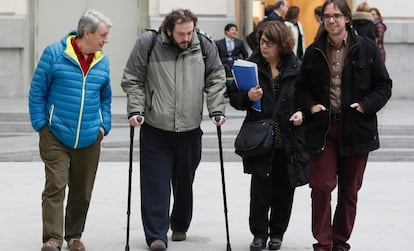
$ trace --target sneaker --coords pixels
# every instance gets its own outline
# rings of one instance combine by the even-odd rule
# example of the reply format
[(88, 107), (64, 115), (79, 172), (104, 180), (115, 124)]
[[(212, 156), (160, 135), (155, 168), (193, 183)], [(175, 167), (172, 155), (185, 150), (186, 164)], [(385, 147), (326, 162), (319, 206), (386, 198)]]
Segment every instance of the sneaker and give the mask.
[(166, 250), (166, 243), (163, 241), (158, 239), (153, 241), (152, 241), (149, 248), (152, 251), (162, 251)]
[(57, 241), (53, 240), (48, 240), (50, 241), (45, 242), (42, 247), (41, 250), (42, 251), (60, 251), (59, 245), (58, 245)]
[(174, 230), (171, 237), (172, 241), (182, 241), (186, 240), (186, 232), (176, 232)]
[(85, 247), (83, 243), (79, 240), (81, 239), (71, 239), (68, 243), (68, 247), (70, 251), (85, 251)]

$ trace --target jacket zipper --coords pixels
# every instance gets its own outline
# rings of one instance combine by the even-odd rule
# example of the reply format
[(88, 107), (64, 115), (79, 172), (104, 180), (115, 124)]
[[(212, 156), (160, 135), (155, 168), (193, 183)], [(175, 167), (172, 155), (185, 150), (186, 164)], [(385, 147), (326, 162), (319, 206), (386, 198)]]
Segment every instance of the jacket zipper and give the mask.
[[(329, 116), (328, 127), (325, 131), (324, 136), (324, 141), (322, 147), (317, 151), (320, 152), (324, 150), (326, 146), (326, 140), (328, 132), (331, 126), (331, 103), (329, 106)], [(314, 48), (321, 53), (327, 64), (328, 66), (329, 64), (328, 60), (325, 54), (320, 48), (316, 47)], [(349, 53), (353, 48), (357, 46), (357, 44), (353, 44), (349, 49), (348, 54), (349, 56)], [(342, 80), (340, 81), (342, 82)], [(342, 83), (340, 84), (342, 85)], [(342, 106), (341, 107), (342, 109)]]

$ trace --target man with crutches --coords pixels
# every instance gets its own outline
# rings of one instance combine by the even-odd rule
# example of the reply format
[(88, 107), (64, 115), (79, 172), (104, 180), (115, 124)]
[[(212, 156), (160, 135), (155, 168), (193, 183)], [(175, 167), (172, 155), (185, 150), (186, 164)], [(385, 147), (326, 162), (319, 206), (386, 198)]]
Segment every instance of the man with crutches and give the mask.
[[(205, 96), (209, 115), (216, 126), (222, 125), (225, 121), (224, 112), (225, 106), (226, 76), (215, 45), (210, 37), (200, 33), (196, 28), (197, 19), (191, 11), (184, 9), (176, 9), (166, 16), (160, 28), (160, 32), (147, 31), (138, 38), (129, 58), (123, 74), (121, 85), (128, 97), (127, 108), (129, 123), (133, 127), (140, 126), (140, 167), (141, 211), (146, 241), (151, 250), (164, 250), (168, 247), (167, 233), (171, 225), (173, 242), (185, 240), (192, 216), (193, 200), (192, 187), (196, 169), (201, 159), (201, 140), (202, 132), (200, 126), (203, 115), (203, 101)], [(172, 187), (174, 200), (170, 216), (170, 197)], [(218, 116), (218, 121), (214, 120)]]

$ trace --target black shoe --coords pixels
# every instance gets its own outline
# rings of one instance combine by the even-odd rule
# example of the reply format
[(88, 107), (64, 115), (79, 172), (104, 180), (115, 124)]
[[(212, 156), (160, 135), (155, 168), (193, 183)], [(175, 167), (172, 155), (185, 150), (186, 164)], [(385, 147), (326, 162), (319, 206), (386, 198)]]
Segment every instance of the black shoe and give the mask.
[(254, 238), (253, 242), (250, 245), (250, 251), (260, 251), (264, 249), (265, 249), (266, 245), (265, 240), (264, 240), (260, 238)]
[(350, 250), (345, 247), (340, 246), (336, 245), (338, 246), (333, 246), (335, 247), (331, 250), (336, 251), (346, 251)]
[(271, 250), (279, 250), (281, 248), (282, 240), (281, 240), (278, 238), (271, 238), (269, 241), (268, 245), (268, 249)]

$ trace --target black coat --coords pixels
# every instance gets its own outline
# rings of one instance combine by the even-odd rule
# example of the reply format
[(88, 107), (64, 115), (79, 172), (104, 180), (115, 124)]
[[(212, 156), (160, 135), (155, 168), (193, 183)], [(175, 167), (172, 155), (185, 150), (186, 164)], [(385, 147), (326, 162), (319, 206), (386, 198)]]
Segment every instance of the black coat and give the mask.
[[(384, 106), (391, 96), (392, 83), (385, 66), (381, 59), (377, 46), (370, 39), (357, 35), (354, 30), (348, 30), (350, 38), (349, 50), (344, 62), (341, 84), (341, 130), (339, 150), (341, 155), (347, 155), (365, 153), (379, 148), (379, 144), (376, 113)], [(326, 136), (330, 123), (330, 73), (326, 54), (327, 32), (323, 32), (313, 44), (307, 48), (296, 86), (296, 95), (298, 104), (305, 113), (304, 121), (306, 144), (309, 151), (318, 152), (324, 149)], [(328, 110), (310, 114), (310, 107), (316, 104), (323, 104)], [(364, 108), (364, 114), (349, 106), (353, 103), (358, 103)]]
[[(293, 53), (282, 59), (283, 63), (281, 71), (281, 79), (280, 92), (285, 94), (277, 98), (282, 100), (277, 113), (280, 119), (280, 123), (282, 138), (286, 152), (287, 166), (291, 185), (294, 187), (308, 183), (309, 157), (305, 151), (303, 130), (301, 126), (294, 126), (289, 120), (290, 116), (296, 112), (295, 107), (294, 94), (295, 82), (301, 63)], [(247, 92), (240, 92), (234, 83), (229, 89), (230, 104), (236, 109), (241, 110), (246, 110), (246, 116), (243, 123), (272, 117), (276, 101), (272, 93), (270, 82), (271, 75), (269, 66), (264, 60), (257, 49), (249, 60), (258, 63), (259, 83), (263, 91), (263, 96), (261, 102), (263, 111), (259, 112), (251, 108), (252, 102), (248, 99)], [(243, 158), (243, 165), (245, 173), (268, 176), (272, 169), (272, 164), (273, 153), (259, 157)]]
[(357, 31), (359, 35), (368, 37), (374, 41), (376, 40), (375, 25), (371, 13), (365, 12), (354, 12), (352, 18), (352, 24), (353, 28)]

